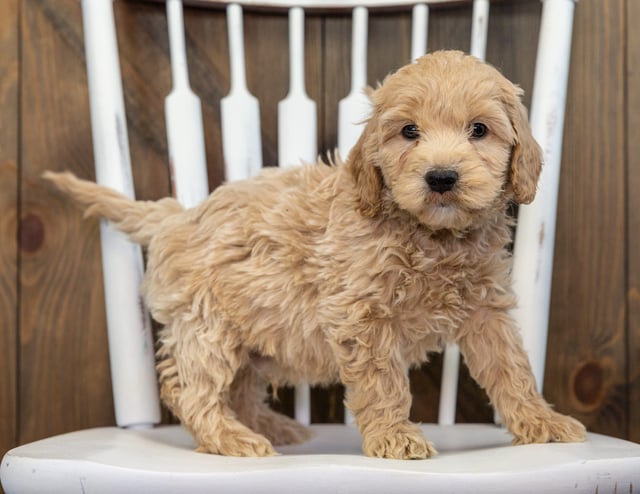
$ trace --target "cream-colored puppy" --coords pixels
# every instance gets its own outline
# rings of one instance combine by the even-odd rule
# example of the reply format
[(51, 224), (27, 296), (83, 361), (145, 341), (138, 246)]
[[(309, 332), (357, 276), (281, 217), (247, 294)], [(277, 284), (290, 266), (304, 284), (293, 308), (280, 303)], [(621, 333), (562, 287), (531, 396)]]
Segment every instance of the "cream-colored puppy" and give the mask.
[(371, 94), (373, 111), (362, 136), (345, 163), (329, 166), (321, 163), (287, 170), (266, 170), (257, 178), (223, 185), (198, 207), (185, 211), (174, 199), (136, 203), (113, 191), (67, 174), (47, 174), (47, 178), (86, 207), (89, 215), (105, 217), (134, 240), (148, 247), (148, 267), (143, 288), (152, 316), (164, 326), (159, 337), (158, 366), (162, 399), (196, 438), (201, 452), (245, 456), (274, 454), (272, 443), (293, 443), (309, 437), (306, 428), (270, 410), (264, 402), (266, 383), (291, 384), (304, 380), (316, 385), (340, 380), (347, 387), (346, 404), (356, 417), (366, 455), (393, 458), (427, 458), (436, 451), (409, 418), (411, 399), (407, 371), (450, 342), (457, 342), (474, 379), (484, 388), (517, 443), (584, 440), (585, 429), (578, 421), (554, 412), (537, 391), (517, 328), (508, 311), (517, 303), (511, 288), (509, 244), (512, 221), (505, 212), (509, 202), (528, 203), (534, 198), (542, 155), (530, 132), (519, 90), (490, 66), (459, 52), (436, 52), (398, 70)]

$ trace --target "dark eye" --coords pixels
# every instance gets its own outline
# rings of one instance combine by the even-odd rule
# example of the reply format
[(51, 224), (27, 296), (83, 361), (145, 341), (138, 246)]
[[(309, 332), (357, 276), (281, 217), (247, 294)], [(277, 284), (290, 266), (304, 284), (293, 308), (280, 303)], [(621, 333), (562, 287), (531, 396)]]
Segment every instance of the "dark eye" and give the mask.
[(471, 124), (471, 138), (476, 139), (481, 139), (487, 134), (488, 130), (486, 125), (482, 123), (478, 122)]
[(418, 128), (415, 124), (411, 124), (403, 127), (402, 131), (402, 135), (406, 138), (412, 140), (417, 139), (419, 136), (419, 132)]

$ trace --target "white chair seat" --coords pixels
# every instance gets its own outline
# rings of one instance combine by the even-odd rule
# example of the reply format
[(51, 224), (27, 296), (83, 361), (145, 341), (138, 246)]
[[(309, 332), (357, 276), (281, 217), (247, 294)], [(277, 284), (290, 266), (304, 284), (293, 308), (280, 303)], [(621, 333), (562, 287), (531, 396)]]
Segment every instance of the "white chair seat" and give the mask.
[(60, 435), (16, 448), (7, 453), (2, 462), (2, 482), (7, 494), (54, 493), (191, 493), (222, 492), (226, 493), (339, 492), (385, 493), (450, 492), (498, 493), (531, 492), (560, 493), (631, 492), (640, 485), (640, 444), (591, 433), (586, 443), (510, 446), (510, 436), (501, 427), (485, 424), (459, 424), (451, 426), (423, 425), (424, 432), (438, 447), (440, 454), (433, 459), (421, 461), (384, 460), (364, 457), (360, 449), (360, 435), (355, 428), (342, 425), (315, 425), (316, 438), (304, 444), (277, 448), (281, 456), (266, 458), (235, 458), (196, 453), (191, 436), (181, 426), (167, 426), (146, 430), (99, 428)]

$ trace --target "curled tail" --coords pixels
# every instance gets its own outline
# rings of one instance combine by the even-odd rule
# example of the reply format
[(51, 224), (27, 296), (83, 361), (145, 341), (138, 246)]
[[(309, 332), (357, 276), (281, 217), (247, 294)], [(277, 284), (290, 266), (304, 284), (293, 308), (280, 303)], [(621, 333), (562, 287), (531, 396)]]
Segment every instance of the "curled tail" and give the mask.
[(157, 230), (158, 225), (168, 216), (184, 210), (174, 198), (167, 198), (156, 201), (135, 201), (112, 189), (89, 181), (79, 179), (69, 172), (57, 173), (46, 171), (42, 177), (51, 182), (60, 190), (69, 196), (86, 209), (85, 216), (101, 217), (110, 221), (116, 229), (129, 235), (132, 240), (143, 245), (147, 245)]

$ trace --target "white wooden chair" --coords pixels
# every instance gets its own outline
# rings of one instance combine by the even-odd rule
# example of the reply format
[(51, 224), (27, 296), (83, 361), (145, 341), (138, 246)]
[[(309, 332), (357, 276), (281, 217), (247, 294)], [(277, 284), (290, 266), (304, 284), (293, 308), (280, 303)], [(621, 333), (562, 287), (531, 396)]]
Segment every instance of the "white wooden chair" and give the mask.
[[(140, 318), (137, 289), (142, 273), (142, 253), (107, 226), (101, 228), (110, 351), (114, 397), (118, 427), (100, 428), (65, 434), (15, 448), (4, 456), (0, 471), (3, 489), (9, 494), (47, 493), (322, 492), (475, 492), (484, 493), (541, 492), (632, 492), (640, 486), (640, 445), (591, 433), (586, 443), (510, 446), (510, 436), (500, 427), (488, 424), (453, 424), (458, 354), (452, 347), (446, 351), (439, 424), (421, 426), (438, 447), (441, 455), (426, 461), (403, 461), (366, 458), (361, 454), (359, 432), (350, 425), (312, 425), (318, 436), (304, 445), (277, 448), (282, 455), (270, 458), (232, 458), (194, 453), (193, 439), (179, 426), (158, 426), (160, 414), (148, 317)], [(515, 287), (520, 296), (519, 319), (538, 383), (542, 383), (546, 340), (560, 156), (574, 0), (545, 0), (538, 52), (531, 116), (533, 131), (545, 151), (546, 164), (536, 202), (520, 209), (514, 260)], [(401, 0), (376, 0), (344, 2), (325, 0), (247, 0), (243, 3), (289, 8), (291, 51), (290, 95), (279, 106), (280, 137), (279, 151), (281, 167), (316, 158), (315, 105), (305, 96), (302, 47), (305, 8), (353, 8), (352, 91), (340, 104), (339, 151), (346, 156), (360, 129), (354, 123), (367, 112), (367, 103), (360, 90), (365, 83), (366, 63), (367, 7), (409, 4)], [(97, 181), (133, 196), (126, 128), (111, 0), (82, 0), (85, 30)], [(180, 0), (167, 0), (174, 88), (166, 103), (168, 137), (174, 181), (179, 200), (190, 207), (207, 195), (201, 110), (198, 98), (189, 90)], [(231, 59), (232, 85), (230, 94), (222, 101), (223, 127), (242, 125), (244, 146), (234, 146), (234, 134), (222, 132), (227, 180), (246, 177), (261, 167), (258, 105), (245, 84), (241, 5), (227, 5)], [(475, 0), (471, 53), (484, 57), (489, 0)], [(412, 59), (425, 52), (428, 6), (424, 4), (413, 6)], [(296, 418), (309, 423), (308, 387), (296, 389)], [(542, 246), (536, 240), (541, 223), (548, 225)]]

